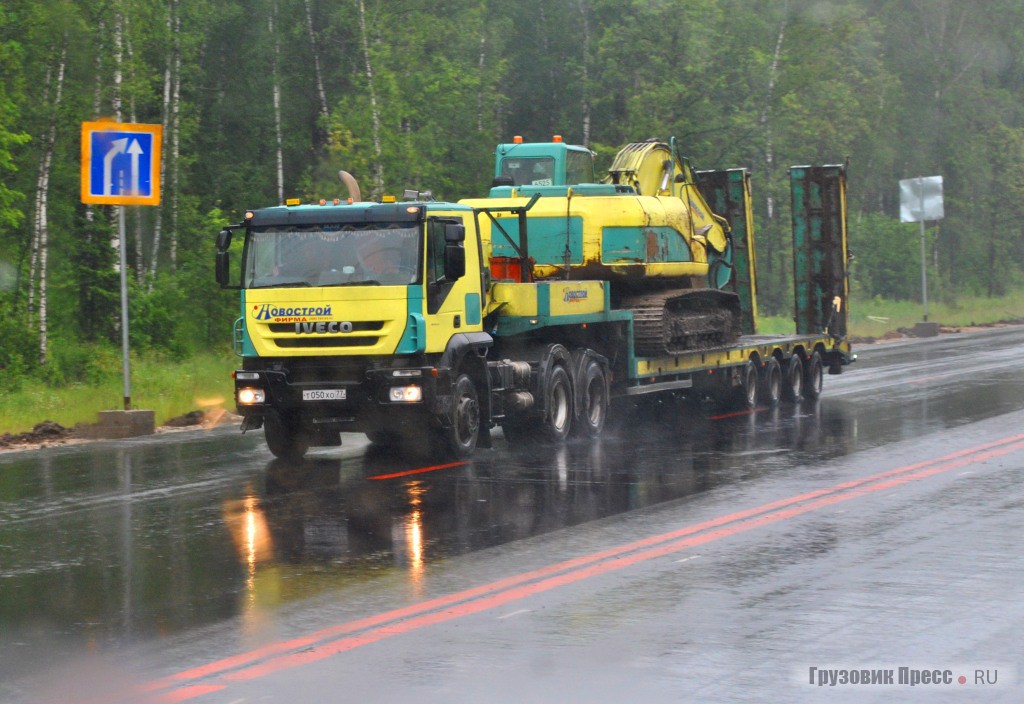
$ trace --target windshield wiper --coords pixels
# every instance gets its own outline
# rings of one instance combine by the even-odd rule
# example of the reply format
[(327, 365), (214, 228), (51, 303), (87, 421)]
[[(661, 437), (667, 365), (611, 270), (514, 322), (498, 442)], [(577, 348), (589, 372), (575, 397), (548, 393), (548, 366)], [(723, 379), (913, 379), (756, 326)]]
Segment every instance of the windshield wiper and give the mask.
[(321, 284), (322, 287), (345, 287), (365, 285), (374, 286), (379, 286), (383, 284), (376, 280), (360, 280), (358, 281), (350, 281), (338, 283), (326, 284)]
[(254, 289), (274, 288), (285, 287), (310, 287), (313, 285), (307, 281), (290, 281), (286, 282), (275, 282), (251, 286), (247, 288)]

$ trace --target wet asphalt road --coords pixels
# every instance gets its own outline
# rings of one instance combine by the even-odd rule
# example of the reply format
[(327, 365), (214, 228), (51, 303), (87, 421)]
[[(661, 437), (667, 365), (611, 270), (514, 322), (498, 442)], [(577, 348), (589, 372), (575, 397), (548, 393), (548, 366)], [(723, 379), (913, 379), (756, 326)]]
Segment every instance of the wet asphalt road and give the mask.
[(840, 377), (827, 377), (822, 401), (723, 418), (704, 407), (661, 403), (625, 410), (602, 443), (510, 452), (500, 439), (469, 463), (441, 468), (375, 451), (356, 435), (295, 465), (272, 461), (260, 437), (230, 429), (0, 455), (0, 702), (133, 701), (259, 702), (270, 701), (564, 702), (1019, 701), (1024, 697), (1024, 557), (1024, 329), (859, 347), (860, 360)]

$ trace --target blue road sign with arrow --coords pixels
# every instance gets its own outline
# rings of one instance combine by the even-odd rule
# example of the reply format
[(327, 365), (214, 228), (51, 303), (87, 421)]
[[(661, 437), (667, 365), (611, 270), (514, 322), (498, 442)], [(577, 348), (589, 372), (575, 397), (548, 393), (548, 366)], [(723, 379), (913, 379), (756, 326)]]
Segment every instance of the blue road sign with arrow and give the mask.
[(82, 182), (81, 201), (87, 203), (122, 205), (158, 205), (160, 201), (160, 168), (162, 125), (151, 125), (107, 122), (82, 122)]

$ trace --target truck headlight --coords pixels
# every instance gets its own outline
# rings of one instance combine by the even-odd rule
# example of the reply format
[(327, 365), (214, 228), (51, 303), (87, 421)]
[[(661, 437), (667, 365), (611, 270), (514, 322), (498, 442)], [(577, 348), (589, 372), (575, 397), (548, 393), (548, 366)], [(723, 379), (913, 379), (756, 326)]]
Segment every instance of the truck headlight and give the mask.
[(391, 387), (389, 397), (391, 402), (411, 403), (420, 402), (422, 399), (422, 388), (418, 385), (407, 385), (409, 386)]
[(261, 404), (265, 402), (265, 391), (261, 388), (244, 387), (237, 390), (237, 400), (239, 405), (244, 405)]

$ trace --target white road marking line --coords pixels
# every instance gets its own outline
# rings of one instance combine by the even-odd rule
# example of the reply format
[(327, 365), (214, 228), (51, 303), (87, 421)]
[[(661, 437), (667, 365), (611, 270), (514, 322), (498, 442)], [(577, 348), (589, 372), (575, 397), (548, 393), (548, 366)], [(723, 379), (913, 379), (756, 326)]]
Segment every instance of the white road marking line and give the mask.
[(530, 613), (531, 609), (519, 609), (521, 610), (514, 611), (510, 613), (502, 615), (497, 617), (500, 621), (501, 620), (509, 618), (526, 613)]

